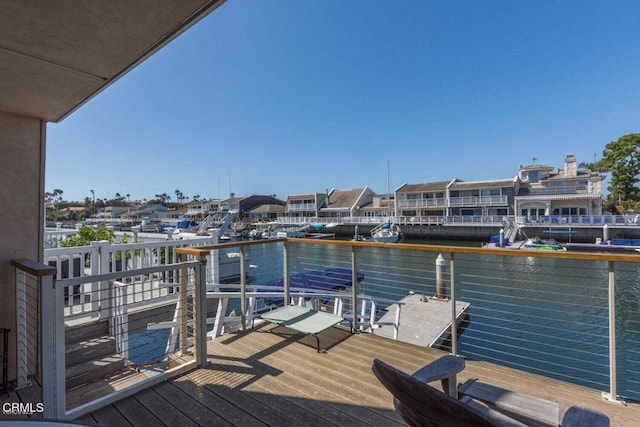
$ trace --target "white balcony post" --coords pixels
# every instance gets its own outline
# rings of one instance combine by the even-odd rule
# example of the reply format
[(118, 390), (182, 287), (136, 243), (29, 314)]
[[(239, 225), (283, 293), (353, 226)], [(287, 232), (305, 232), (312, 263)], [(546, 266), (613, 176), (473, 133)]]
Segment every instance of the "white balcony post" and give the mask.
[(457, 355), (457, 326), (456, 322), (457, 318), (456, 299), (455, 290), (455, 254), (451, 252), (450, 257), (450, 286), (451, 304), (452, 316), (451, 339), (451, 354), (455, 356)]
[(41, 350), (42, 354), (41, 360), (42, 366), (42, 402), (44, 406), (43, 418), (60, 419), (65, 419), (66, 398), (65, 375), (65, 352), (63, 286), (57, 286), (53, 276), (43, 276), (41, 280), (41, 293), (40, 308), (41, 314), (40, 325), (42, 344)]
[(245, 332), (247, 328), (247, 308), (246, 285), (246, 279), (245, 268), (244, 259), (245, 261), (244, 247), (240, 246), (240, 274), (241, 310), (241, 321), (242, 331)]
[[(110, 256), (114, 256), (116, 255), (111, 253), (111, 243), (105, 240), (106, 241), (92, 242), (92, 247), (95, 243), (99, 255), (98, 258), (97, 274), (109, 273), (111, 264)], [(108, 281), (100, 281), (97, 295), (99, 307), (100, 318), (105, 319), (110, 317), (110, 304), (109, 285)], [(92, 266), (92, 275), (94, 267)], [(92, 258), (92, 264), (94, 261)]]
[(207, 331), (206, 327), (207, 317), (206, 308), (207, 304), (206, 289), (206, 282), (207, 260), (206, 256), (201, 256), (199, 260), (199, 264), (195, 269), (195, 308), (196, 316), (195, 320), (196, 348), (195, 355), (198, 366), (203, 366), (208, 363), (207, 356)]
[(357, 262), (356, 247), (351, 245), (352, 281), (352, 299), (351, 304), (352, 310), (352, 332), (356, 332), (359, 331), (358, 318), (357, 306), (358, 298), (358, 273)]
[(289, 246), (286, 240), (283, 244), (283, 275), (284, 297), (284, 304), (285, 306), (290, 304), (290, 293), (289, 272), (289, 265), (288, 258), (289, 260), (288, 254)]
[[(91, 275), (94, 276), (100, 274), (100, 251), (99, 242), (91, 242), (90, 264), (91, 270)], [(100, 291), (100, 282), (91, 282), (91, 312), (97, 312), (100, 308)]]
[(616, 332), (615, 280), (614, 263), (613, 261), (608, 261), (608, 299), (609, 305), (608, 309), (609, 313), (609, 353), (610, 389), (608, 393), (604, 392), (602, 395), (604, 399), (616, 403), (625, 404), (624, 400), (620, 399), (617, 393), (617, 381)]

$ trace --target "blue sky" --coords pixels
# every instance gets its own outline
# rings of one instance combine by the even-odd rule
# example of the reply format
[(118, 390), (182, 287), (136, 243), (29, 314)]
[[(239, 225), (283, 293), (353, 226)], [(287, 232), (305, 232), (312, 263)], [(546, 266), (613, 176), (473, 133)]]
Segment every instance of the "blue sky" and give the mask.
[(48, 124), (46, 190), (62, 189), (66, 200), (83, 200), (94, 188), (97, 198), (113, 198), (117, 192), (139, 200), (179, 189), (186, 195), (213, 198), (235, 195), (275, 194), (283, 200), (289, 195), (368, 186), (380, 194), (387, 191), (387, 160), (390, 166), (390, 186), (460, 178), (467, 181), (515, 177), (519, 165), (537, 162), (558, 167), (570, 151), (581, 161), (593, 161), (607, 143), (629, 133), (639, 132), (640, 114), (640, 1), (502, 1), (334, 0), (312, 1), (284, 0), (230, 0), (59, 124)]

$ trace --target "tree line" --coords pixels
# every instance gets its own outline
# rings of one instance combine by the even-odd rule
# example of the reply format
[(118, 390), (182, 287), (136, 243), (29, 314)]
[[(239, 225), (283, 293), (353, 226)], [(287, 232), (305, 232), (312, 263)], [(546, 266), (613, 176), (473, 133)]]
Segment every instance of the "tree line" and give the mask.
[[(65, 219), (78, 221), (87, 218), (108, 206), (121, 207), (125, 207), (131, 204), (131, 197), (130, 193), (122, 194), (118, 192), (111, 198), (95, 198), (95, 190), (90, 190), (91, 196), (86, 196), (83, 201), (68, 201), (63, 198), (64, 190), (57, 188), (50, 192), (45, 192), (46, 218), (49, 221), (56, 221)], [(147, 199), (145, 198), (138, 202), (145, 204), (161, 204), (168, 207), (180, 208), (190, 201), (197, 201), (201, 200), (201, 196), (197, 194), (191, 197), (185, 196), (183, 192), (179, 190), (175, 190), (175, 202), (172, 202), (172, 197), (166, 193), (156, 194), (153, 198)], [(76, 209), (71, 210), (67, 208), (84, 208), (81, 210)]]

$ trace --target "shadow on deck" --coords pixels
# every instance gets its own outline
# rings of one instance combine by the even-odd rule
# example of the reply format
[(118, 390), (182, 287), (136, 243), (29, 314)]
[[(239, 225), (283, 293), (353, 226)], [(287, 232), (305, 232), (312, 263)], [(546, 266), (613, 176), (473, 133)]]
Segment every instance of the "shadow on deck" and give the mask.
[[(266, 325), (251, 332), (231, 334), (209, 342), (208, 349), (210, 365), (152, 387), (85, 416), (75, 421), (108, 426), (132, 425), (136, 426), (159, 425), (232, 425), (255, 426), (310, 425), (396, 426), (404, 424), (393, 409), (392, 397), (373, 375), (371, 369), (373, 358), (379, 358), (410, 373), (441, 356), (442, 352), (367, 334), (352, 335), (345, 329), (333, 328), (321, 334), (322, 345), (329, 348), (328, 353), (316, 353), (314, 339), (291, 333), (285, 329)], [(484, 362), (467, 361), (467, 367), (458, 377), (458, 382), (479, 378), (499, 386), (561, 402), (567, 406), (578, 404), (606, 413), (611, 418), (611, 425), (635, 425), (640, 417), (640, 405), (632, 403), (625, 407), (602, 401), (600, 392)]]

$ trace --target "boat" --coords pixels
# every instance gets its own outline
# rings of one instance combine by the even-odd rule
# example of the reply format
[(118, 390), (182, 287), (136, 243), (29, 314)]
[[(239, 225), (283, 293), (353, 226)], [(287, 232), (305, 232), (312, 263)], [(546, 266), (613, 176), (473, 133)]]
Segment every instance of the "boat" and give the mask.
[(399, 240), (401, 233), (400, 227), (389, 219), (384, 223), (380, 224), (371, 230), (371, 237), (366, 237), (362, 240), (389, 243), (395, 243)]
[[(376, 242), (395, 243), (400, 239), (401, 233), (400, 226), (392, 222), (390, 217), (387, 221), (375, 227), (371, 231), (371, 238), (364, 238), (364, 240), (371, 240)], [(390, 206), (391, 194), (390, 190), (389, 167), (389, 161), (387, 161), (387, 208), (391, 207)]]
[(561, 251), (566, 251), (566, 248), (554, 239), (543, 239), (537, 236), (528, 239), (524, 241), (520, 247), (520, 249), (538, 250)]

